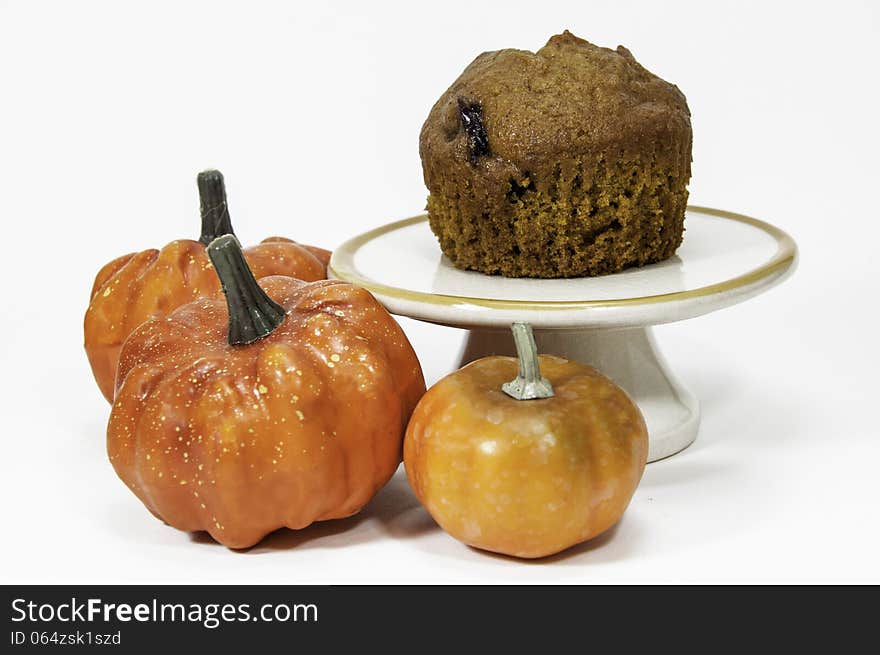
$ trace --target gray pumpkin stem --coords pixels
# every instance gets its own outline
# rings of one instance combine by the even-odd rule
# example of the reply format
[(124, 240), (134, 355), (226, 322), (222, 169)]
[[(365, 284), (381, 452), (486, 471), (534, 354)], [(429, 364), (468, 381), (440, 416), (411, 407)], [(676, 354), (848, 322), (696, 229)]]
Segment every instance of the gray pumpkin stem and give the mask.
[(502, 385), (503, 392), (517, 400), (527, 400), (548, 398), (555, 396), (551, 383), (541, 375), (536, 344), (530, 324), (523, 322), (515, 322), (511, 327), (517, 352), (519, 367), (518, 376), (513, 380)]

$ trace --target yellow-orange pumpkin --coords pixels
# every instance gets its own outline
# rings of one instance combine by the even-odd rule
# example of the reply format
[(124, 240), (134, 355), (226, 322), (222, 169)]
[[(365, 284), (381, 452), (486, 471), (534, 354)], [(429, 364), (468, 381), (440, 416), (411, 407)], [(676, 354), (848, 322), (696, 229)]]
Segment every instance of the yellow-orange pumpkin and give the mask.
[(537, 356), (531, 331), (519, 324), (515, 326), (519, 357), (519, 376), (514, 383), (503, 384), (518, 374), (517, 358), (489, 357), (477, 360), (438, 382), (423, 396), (411, 418), (405, 439), (404, 458), (407, 476), (418, 498), (442, 528), (464, 543), (490, 551), (526, 558), (548, 556), (602, 533), (620, 520), (641, 478), (648, 451), (647, 431), (641, 413), (623, 390), (589, 366), (553, 356)]

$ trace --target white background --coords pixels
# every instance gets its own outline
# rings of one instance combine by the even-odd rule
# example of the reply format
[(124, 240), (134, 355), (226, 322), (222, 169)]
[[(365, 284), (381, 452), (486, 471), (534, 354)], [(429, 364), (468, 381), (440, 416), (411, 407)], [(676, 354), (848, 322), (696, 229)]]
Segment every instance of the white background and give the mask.
[[(381, 582), (880, 581), (877, 303), (880, 232), (878, 148), (878, 8), (870, 3), (468, 2), (435, 3), (0, 2), (0, 224), (3, 229), (0, 462), (0, 582), (253, 582), (302, 583)], [(166, 527), (147, 513), (116, 477), (103, 451), (107, 405), (94, 386), (82, 346), (81, 322), (93, 275), (111, 257), (198, 234), (195, 172), (217, 166), (227, 177), (233, 221), (244, 243), (277, 233), (332, 247), (355, 233), (421, 211), (425, 198), (417, 147), (419, 128), (433, 102), (478, 52), (505, 47), (535, 49), (564, 27), (600, 45), (626, 44), (646, 67), (681, 87), (692, 110), (695, 135), (691, 202), (763, 217), (792, 233), (801, 248), (800, 270), (782, 286), (737, 307), (656, 330), (665, 355), (703, 403), (703, 425), (697, 442), (682, 454), (650, 466), (623, 522), (610, 535), (546, 561), (525, 563), (472, 551), (441, 532), (415, 500), (400, 473), (358, 517), (275, 534), (245, 554)], [(402, 320), (431, 383), (452, 367), (462, 333)]]

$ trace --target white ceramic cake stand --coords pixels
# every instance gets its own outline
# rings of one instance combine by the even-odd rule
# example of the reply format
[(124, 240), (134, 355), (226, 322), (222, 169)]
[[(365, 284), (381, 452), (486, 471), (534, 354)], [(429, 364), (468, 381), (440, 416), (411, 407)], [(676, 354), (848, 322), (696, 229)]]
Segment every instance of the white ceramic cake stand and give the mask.
[(514, 344), (508, 328), (513, 321), (527, 321), (533, 326), (539, 351), (591, 364), (624, 388), (640, 407), (649, 429), (649, 462), (675, 454), (693, 442), (698, 432), (700, 413), (698, 399), (677, 381), (657, 348), (650, 326), (695, 317), (745, 300), (779, 283), (795, 269), (797, 246), (784, 231), (756, 219), (716, 209), (688, 207), (684, 242), (673, 258), (656, 264), (602, 277), (548, 280), (491, 276), (456, 269), (441, 253), (424, 215), (395, 222), (350, 239), (332, 254), (330, 275), (368, 288), (392, 313), (447, 326), (469, 329), (457, 365), (491, 354), (514, 355)]

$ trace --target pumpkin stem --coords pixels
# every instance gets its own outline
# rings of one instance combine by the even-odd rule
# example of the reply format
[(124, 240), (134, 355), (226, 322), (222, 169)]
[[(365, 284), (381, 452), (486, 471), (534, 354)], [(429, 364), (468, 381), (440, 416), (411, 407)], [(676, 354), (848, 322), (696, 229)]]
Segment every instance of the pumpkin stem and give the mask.
[(257, 282), (245, 259), (239, 243), (234, 235), (228, 234), (213, 240), (207, 247), (208, 254), (219, 278), (226, 297), (229, 317), (228, 341), (230, 345), (245, 345), (261, 339), (275, 330), (283, 321), (286, 313), (283, 307), (273, 301)]
[(519, 365), (518, 376), (513, 380), (502, 385), (503, 392), (517, 400), (527, 400), (553, 397), (554, 393), (551, 383), (541, 375), (537, 349), (532, 329), (529, 323), (521, 322), (514, 322), (511, 327), (517, 352)]
[(200, 199), (200, 211), (202, 223), (199, 241), (206, 246), (215, 239), (226, 234), (234, 234), (229, 214), (224, 180), (223, 176), (218, 170), (207, 170), (199, 173), (197, 177), (197, 182)]

